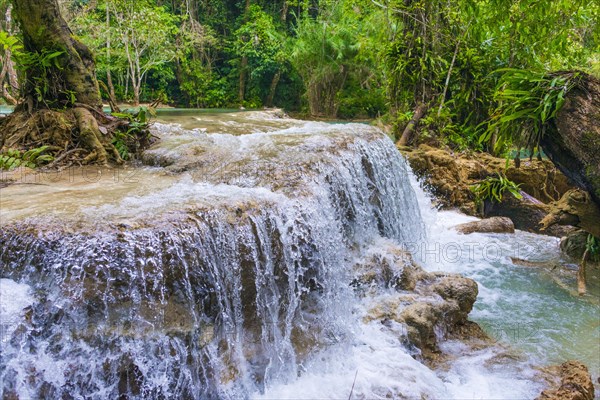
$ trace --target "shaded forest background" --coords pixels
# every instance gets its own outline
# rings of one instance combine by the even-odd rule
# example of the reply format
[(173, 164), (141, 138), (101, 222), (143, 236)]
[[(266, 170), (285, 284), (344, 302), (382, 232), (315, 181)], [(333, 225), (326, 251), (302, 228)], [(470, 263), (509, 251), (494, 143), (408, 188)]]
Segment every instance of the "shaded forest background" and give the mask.
[[(523, 82), (542, 82), (550, 71), (579, 69), (600, 77), (600, 4), (591, 1), (481, 0), (319, 0), (229, 0), (60, 0), (61, 9), (74, 35), (91, 48), (96, 57), (97, 71), (104, 97), (134, 104), (158, 100), (164, 104), (182, 107), (254, 108), (276, 106), (315, 117), (336, 118), (381, 118), (394, 127), (397, 138), (418, 117), (421, 137), (433, 136), (454, 148), (479, 148), (495, 144), (490, 124), (498, 114), (507, 115), (506, 105), (522, 98), (519, 86)], [(20, 67), (29, 63), (52, 63), (52, 53), (26, 54), (20, 45), (19, 32), (12, 19), (10, 1), (0, 0), (2, 30), (0, 34), (1, 96), (5, 103), (14, 103), (19, 99)], [(568, 81), (546, 81), (545, 94), (559, 93)]]

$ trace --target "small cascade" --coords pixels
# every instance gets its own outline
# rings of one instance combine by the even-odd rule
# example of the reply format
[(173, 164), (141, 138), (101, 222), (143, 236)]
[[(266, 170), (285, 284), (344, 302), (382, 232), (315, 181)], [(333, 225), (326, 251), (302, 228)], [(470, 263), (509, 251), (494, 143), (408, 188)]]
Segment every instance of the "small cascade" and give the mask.
[[(390, 140), (378, 130), (364, 125), (295, 124), (282, 129), (239, 136), (188, 131), (169, 125), (157, 125), (157, 132), (164, 138), (160, 146), (147, 152), (143, 162), (154, 167), (140, 168), (135, 185), (126, 190), (89, 181), (77, 186), (59, 182), (21, 194), (19, 185), (3, 190), (3, 225), (0, 231), (0, 274), (3, 297), (20, 290), (27, 300), (5, 325), (0, 356), (0, 385), (5, 396), (21, 398), (195, 398), (236, 399), (259, 395), (275, 385), (289, 385), (305, 374), (315, 353), (351, 340), (356, 335), (351, 276), (354, 261), (368, 245), (382, 236), (401, 244), (424, 236), (424, 228), (405, 163)], [(20, 195), (39, 200), (35, 215), (28, 215), (19, 203)], [(396, 350), (415, 363), (404, 350)]]

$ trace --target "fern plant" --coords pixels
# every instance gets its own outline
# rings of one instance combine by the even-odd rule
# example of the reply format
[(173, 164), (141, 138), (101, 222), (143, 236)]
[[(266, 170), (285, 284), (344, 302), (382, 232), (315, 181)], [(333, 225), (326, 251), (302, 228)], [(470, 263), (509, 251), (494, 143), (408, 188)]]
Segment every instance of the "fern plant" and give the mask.
[(37, 148), (31, 149), (23, 152), (15, 149), (9, 149), (5, 152), (0, 154), (0, 170), (12, 170), (19, 167), (35, 168), (54, 159), (52, 155), (43, 153), (47, 150), (48, 146), (42, 146)]
[(539, 143), (545, 133), (548, 123), (553, 119), (564, 104), (566, 94), (577, 84), (579, 75), (577, 72), (573, 72), (551, 75), (525, 70), (508, 68), (494, 71), (501, 74), (494, 96), (494, 100), (499, 103), (490, 120), (483, 123), (485, 130), (480, 137), (480, 143), (489, 143), (495, 135), (496, 139), (494, 150), (505, 149), (511, 145), (515, 145), (520, 148), (524, 147), (530, 150), (539, 149)]
[(482, 181), (470, 187), (471, 192), (475, 195), (476, 204), (482, 204), (485, 200), (489, 200), (493, 202), (501, 202), (506, 191), (510, 192), (515, 198), (519, 199), (523, 198), (519, 190), (519, 185), (508, 179), (502, 174), (498, 173), (496, 177), (489, 177)]

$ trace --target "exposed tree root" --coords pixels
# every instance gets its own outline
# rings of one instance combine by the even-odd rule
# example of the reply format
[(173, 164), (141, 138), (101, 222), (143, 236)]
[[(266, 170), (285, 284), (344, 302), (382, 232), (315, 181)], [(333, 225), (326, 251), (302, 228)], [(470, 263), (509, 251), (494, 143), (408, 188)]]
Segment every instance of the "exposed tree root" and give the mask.
[(578, 294), (581, 296), (586, 294), (586, 273), (587, 261), (589, 257), (589, 251), (590, 250), (586, 249), (583, 255), (578, 269), (577, 276), (578, 290)]
[(589, 194), (583, 190), (577, 189), (568, 192), (558, 201), (550, 205), (550, 212), (540, 223), (544, 229), (556, 224), (561, 225), (570, 225), (578, 227), (597, 237), (600, 237), (600, 210), (597, 205), (593, 202)]
[[(102, 164), (114, 163), (121, 164), (123, 160), (113, 143), (116, 132), (127, 132), (129, 121), (104, 114), (100, 111), (88, 106), (78, 104), (73, 108), (59, 111), (55, 110), (43, 109), (30, 113), (23, 108), (19, 108), (12, 114), (0, 121), (0, 151), (10, 148), (24, 150), (48, 145), (47, 152), (54, 156), (54, 161), (47, 167), (59, 167), (66, 164)], [(138, 151), (150, 145), (150, 138), (146, 131), (138, 136), (129, 138), (135, 142), (131, 147), (132, 151)]]

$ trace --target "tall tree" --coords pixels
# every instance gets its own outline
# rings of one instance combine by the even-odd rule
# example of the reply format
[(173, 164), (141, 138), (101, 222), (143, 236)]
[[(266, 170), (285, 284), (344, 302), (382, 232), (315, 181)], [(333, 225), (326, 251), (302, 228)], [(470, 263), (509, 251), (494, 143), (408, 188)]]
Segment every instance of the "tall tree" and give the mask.
[(16, 99), (19, 88), (13, 55), (13, 51), (20, 48), (17, 39), (13, 36), (12, 12), (12, 8), (11, 4), (4, 1), (0, 1), (0, 10), (5, 16), (4, 21), (0, 21), (1, 30), (0, 35), (0, 96), (13, 105), (18, 104)]
[(117, 31), (127, 59), (128, 71), (133, 90), (133, 99), (134, 105), (139, 105), (143, 82), (149, 72), (163, 64), (173, 60), (176, 55), (174, 43), (174, 39), (178, 29), (175, 23), (178, 19), (175, 15), (166, 12), (165, 7), (156, 7), (150, 1), (120, 0), (112, 0), (108, 2), (113, 14), (113, 18), (117, 27)]
[(105, 115), (102, 111), (102, 103), (95, 72), (94, 58), (88, 47), (75, 38), (61, 14), (57, 0), (13, 0), (14, 16), (20, 27), (23, 44), (23, 52), (19, 60), (25, 76), (22, 86), (22, 102), (9, 117), (0, 120), (0, 148), (29, 148), (46, 145), (53, 150), (58, 159), (77, 154), (77, 161), (83, 164), (93, 162), (106, 164), (111, 157), (117, 161), (122, 160), (112, 142), (114, 132), (126, 126), (127, 122)]
[[(23, 94), (30, 112), (45, 107), (49, 104), (64, 103), (73, 103), (73, 94), (76, 102), (98, 109), (102, 106), (98, 85), (95, 74), (94, 58), (87, 46), (75, 39), (60, 12), (57, 0), (13, 0), (15, 18), (20, 27), (25, 51), (32, 55), (36, 55), (38, 59), (34, 57), (24, 66), (26, 77)], [(53, 62), (41, 63), (39, 58), (45, 55), (57, 54)]]

